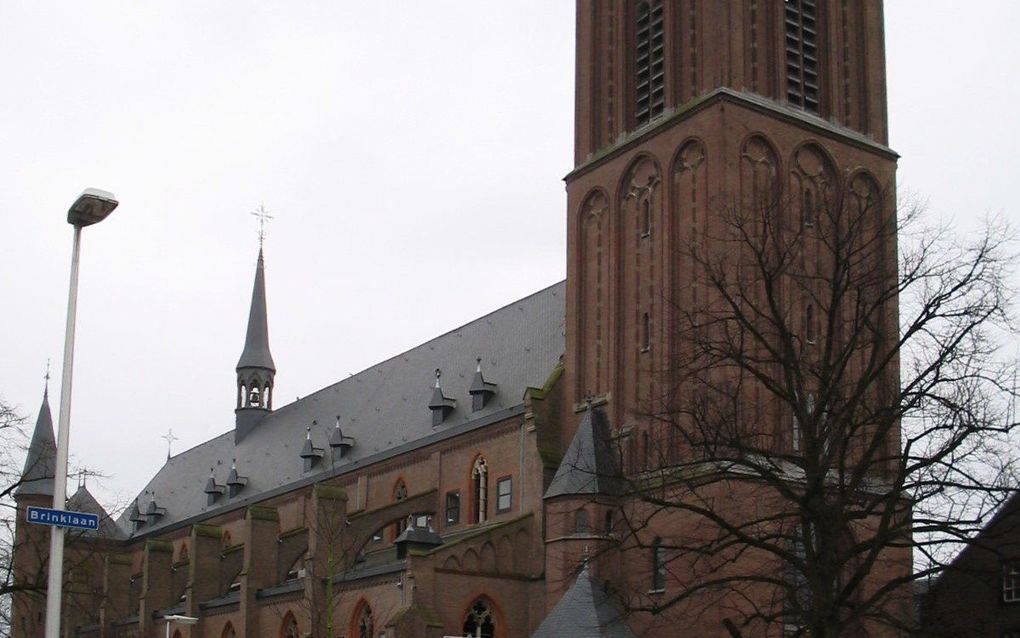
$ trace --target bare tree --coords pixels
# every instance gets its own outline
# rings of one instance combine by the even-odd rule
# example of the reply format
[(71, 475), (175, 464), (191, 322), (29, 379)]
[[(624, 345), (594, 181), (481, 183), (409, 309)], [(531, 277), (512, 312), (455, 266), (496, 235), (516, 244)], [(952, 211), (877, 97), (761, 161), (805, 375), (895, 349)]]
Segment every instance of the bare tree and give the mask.
[(0, 507), (2, 511), (0, 518), (0, 635), (10, 635), (10, 625), (11, 595), (15, 588), (13, 562), (14, 537), (14, 527), (17, 510), (13, 498), (13, 491), (20, 485), (21, 471), (16, 458), (17, 452), (24, 448), (24, 433), (23, 429), (26, 419), (15, 408), (4, 401), (0, 399)]
[(962, 544), (970, 541), (1015, 485), (1009, 435), (1015, 425), (1008, 411), (1014, 369), (999, 362), (999, 345), (1012, 326), (1008, 309), (1011, 233), (993, 222), (971, 239), (948, 227), (927, 227), (918, 208), (898, 210), (872, 180), (860, 176), (794, 201), (773, 195), (754, 205), (731, 205), (684, 250), (692, 271), (683, 274), (690, 296), (672, 301), (669, 365), (652, 373), (652, 388), (639, 411), (647, 432), (619, 447), (629, 493), (616, 534), (619, 550), (651, 556), (652, 592), (646, 582), (623, 584), (620, 593), (628, 608), (660, 615), (708, 613), (732, 635), (863, 636), (881, 627), (912, 631), (912, 581), (935, 575)]

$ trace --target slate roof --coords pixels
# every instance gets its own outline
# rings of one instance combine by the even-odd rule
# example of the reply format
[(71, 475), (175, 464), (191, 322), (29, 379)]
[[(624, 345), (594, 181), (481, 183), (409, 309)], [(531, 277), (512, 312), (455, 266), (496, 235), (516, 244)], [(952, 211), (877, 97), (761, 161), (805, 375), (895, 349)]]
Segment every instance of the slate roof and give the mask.
[[(523, 413), (523, 396), (528, 387), (542, 387), (564, 352), (565, 285), (562, 281), (270, 413), (244, 438), (235, 444), (232, 413), (222, 415), (230, 430), (169, 459), (139, 495), (135, 503), (144, 513), (155, 492), (157, 504), (167, 510), (159, 520), (142, 526), (133, 536), (139, 536), (289, 490), (324, 477), (353, 471), (365, 465)], [(248, 477), (248, 483), (233, 499), (224, 494), (210, 507), (204, 489), (212, 467), (217, 484), (224, 485), (234, 458), (239, 474)], [(469, 391), (480, 356), (484, 362), (487, 380), (497, 384), (498, 390), (481, 411), (472, 412)], [(457, 403), (441, 425), (433, 427), (429, 405), (437, 368), (442, 370), (444, 392)], [(303, 472), (302, 451), (309, 426), (314, 446), (326, 450), (323, 459), (309, 472)], [(339, 414), (344, 436), (352, 438), (355, 445), (342, 457), (327, 445)], [(123, 531), (131, 530), (130, 507), (118, 521)]]
[(115, 522), (89, 491), (85, 485), (81, 485), (75, 493), (68, 499), (66, 508), (71, 511), (90, 513), (99, 516), (99, 530), (89, 530), (82, 533), (86, 536), (113, 539), (120, 539), (125, 535)]
[(634, 635), (602, 587), (593, 578), (586, 565), (581, 571), (574, 583), (532, 635), (532, 638), (560, 638), (567, 636), (574, 638), (633, 638)]
[(27, 453), (26, 460), (22, 473), (22, 483), (15, 489), (14, 496), (36, 495), (53, 496), (56, 460), (56, 445), (50, 408), (48, 402), (48, 391), (45, 391), (30, 444)]
[(243, 368), (256, 367), (275, 371), (275, 365), (269, 347), (265, 289), (264, 263), (262, 250), (260, 249), (257, 263), (245, 343), (243, 350), (236, 367), (239, 370)]
[(601, 409), (589, 406), (545, 494), (545, 498), (568, 495), (592, 495), (596, 494), (613, 495), (620, 494), (623, 488), (621, 476), (612, 444), (608, 419)]

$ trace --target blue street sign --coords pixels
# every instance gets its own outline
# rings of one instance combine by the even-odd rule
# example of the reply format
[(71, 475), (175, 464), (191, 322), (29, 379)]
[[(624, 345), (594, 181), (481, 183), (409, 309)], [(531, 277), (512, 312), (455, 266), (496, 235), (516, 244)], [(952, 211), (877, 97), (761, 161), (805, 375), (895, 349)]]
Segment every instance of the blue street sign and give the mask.
[(98, 530), (98, 516), (94, 514), (28, 506), (26, 515), (27, 521), (31, 523), (87, 530)]

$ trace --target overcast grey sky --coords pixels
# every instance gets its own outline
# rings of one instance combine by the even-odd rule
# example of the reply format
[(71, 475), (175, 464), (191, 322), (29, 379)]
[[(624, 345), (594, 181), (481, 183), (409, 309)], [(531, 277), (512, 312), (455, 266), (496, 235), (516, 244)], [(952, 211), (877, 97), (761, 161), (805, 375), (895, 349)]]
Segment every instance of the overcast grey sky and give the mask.
[[(273, 216), (266, 243), (270, 338), (278, 370), (276, 404), (282, 405), (562, 278), (565, 272), (564, 174), (571, 170), (574, 3), (567, 0), (384, 2), (46, 2), (0, 0), (0, 48), (5, 86), (0, 135), (0, 395), (35, 419), (47, 357), (53, 360), (52, 401), (56, 420), (71, 234), (64, 219), (68, 206), (86, 185), (114, 191), (122, 204), (110, 219), (84, 232), (72, 424), (72, 462), (110, 475), (89, 485), (108, 503), (133, 497), (166, 458), (165, 432), (173, 427), (175, 454), (233, 427), (234, 369), (243, 341), (257, 245), (255, 220), (248, 214), (263, 202)], [(899, 188), (927, 199), (934, 213), (966, 224), (992, 213), (1020, 221), (1020, 119), (1019, 46), (1020, 3), (1002, 1), (886, 0), (891, 146), (900, 153)]]

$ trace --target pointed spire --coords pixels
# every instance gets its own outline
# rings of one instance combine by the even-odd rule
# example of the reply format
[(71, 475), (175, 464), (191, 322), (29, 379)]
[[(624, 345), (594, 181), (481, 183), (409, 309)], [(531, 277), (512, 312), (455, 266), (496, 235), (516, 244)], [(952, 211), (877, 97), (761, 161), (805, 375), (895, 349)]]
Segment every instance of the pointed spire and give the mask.
[(54, 486), (56, 447), (51, 413), (48, 401), (48, 382), (29, 447), (24, 468), (22, 474), (22, 483), (15, 489), (15, 497), (31, 495), (53, 496)]
[(239, 442), (252, 431), (273, 408), (275, 366), (269, 349), (263, 251), (260, 248), (252, 294), (249, 318), (244, 348), (236, 368), (237, 376), (237, 400), (235, 412), (235, 443)]
[(260, 247), (253, 287), (249, 317), (244, 348), (236, 368), (239, 372), (245, 368), (261, 368), (275, 372), (275, 366), (269, 348), (263, 251)]

